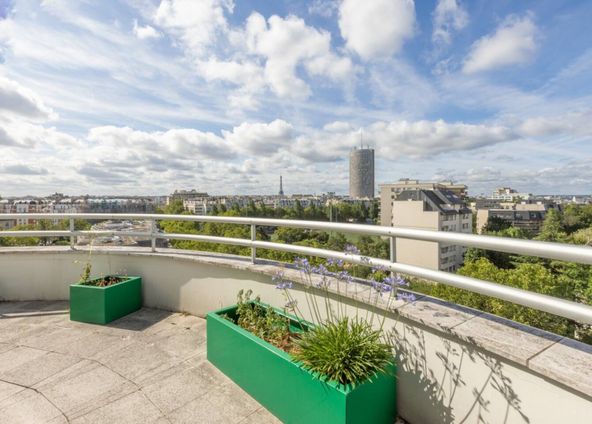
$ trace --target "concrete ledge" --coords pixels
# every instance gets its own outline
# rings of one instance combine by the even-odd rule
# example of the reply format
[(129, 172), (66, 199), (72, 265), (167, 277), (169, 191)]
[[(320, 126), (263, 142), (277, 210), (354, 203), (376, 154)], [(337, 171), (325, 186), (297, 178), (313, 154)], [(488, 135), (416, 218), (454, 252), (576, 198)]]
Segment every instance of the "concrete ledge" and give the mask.
[[(448, 399), (449, 407), (437, 406), (453, 415), (451, 420), (437, 420), (425, 410), (411, 408), (413, 400), (402, 393), (402, 416), (412, 422), (429, 418), (433, 422), (455, 422), (463, 417), (456, 412), (468, 408), (467, 417), (484, 412), (466, 400), (458, 400), (457, 390), (468, 384), (466, 376), (461, 376), (459, 370), (467, 367), (466, 354), (472, 363), (481, 363), (494, 374), (486, 381), (489, 388), (496, 381), (492, 390), (520, 416), (526, 413), (511, 400), (512, 392), (502, 384), (509, 377), (496, 374), (501, 369), (511, 370), (515, 383), (532, 379), (538, 383), (528, 383), (528, 387), (544, 387), (550, 403), (554, 397), (572, 405), (573, 419), (562, 422), (585, 422), (585, 418), (576, 411), (592, 411), (592, 347), (578, 342), (494, 316), (429, 297), (418, 295), (418, 299), (411, 303), (396, 301), (388, 304), (380, 299), (373, 305), (368, 305), (372, 290), (365, 282), (350, 283), (344, 291), (332, 280), (328, 289), (351, 307), (376, 309), (387, 318), (400, 345), (400, 361), (405, 362), (401, 384), (407, 384), (407, 378), (433, 382), (439, 369), (446, 376), (437, 384), (441, 392), (447, 383), (456, 387), (452, 393), (438, 395)], [(270, 303), (280, 307), (285, 302), (271, 282), (271, 277), (281, 270), (287, 279), (300, 283), (299, 272), (285, 264), (263, 261), (251, 264), (249, 258), (172, 249), (159, 249), (154, 253), (148, 248), (95, 248), (92, 253), (93, 271), (107, 273), (119, 271), (117, 267), (128, 266), (127, 272), (143, 275), (145, 282), (145, 302), (147, 306), (186, 312), (202, 316), (209, 310), (232, 302), (239, 288), (250, 287)], [(66, 300), (68, 284), (77, 280), (82, 266), (88, 255), (88, 249), (72, 250), (68, 247), (28, 247), (24, 248), (0, 248), (0, 300)], [(534, 409), (530, 413), (530, 422), (558, 422), (532, 420), (538, 412)], [(563, 391), (560, 396), (550, 390), (551, 385)], [(535, 395), (521, 392), (523, 399)], [(425, 373), (430, 369), (434, 370), (433, 377)], [(553, 413), (546, 413), (543, 417), (552, 417)]]

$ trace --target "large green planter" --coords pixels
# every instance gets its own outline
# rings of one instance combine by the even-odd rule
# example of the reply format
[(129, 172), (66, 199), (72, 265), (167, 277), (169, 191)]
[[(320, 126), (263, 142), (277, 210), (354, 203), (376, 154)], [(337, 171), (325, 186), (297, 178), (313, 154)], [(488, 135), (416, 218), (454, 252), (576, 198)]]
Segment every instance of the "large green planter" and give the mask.
[(74, 284), (70, 285), (70, 320), (99, 324), (106, 324), (122, 317), (141, 308), (142, 304), (141, 276), (114, 276), (116, 277), (125, 278), (125, 280), (119, 283), (104, 287), (100, 287), (89, 285)]
[[(236, 305), (212, 312), (207, 315), (207, 359), (258, 401), (269, 411), (285, 423), (362, 424), (393, 424), (396, 417), (396, 385), (394, 364), (386, 373), (378, 374), (368, 381), (354, 387), (342, 386), (332, 382), (323, 382), (294, 362), (288, 354), (236, 325), (221, 315), (234, 317), (236, 313)], [(294, 320), (292, 325), (299, 325)], [(285, 316), (282, 311), (276, 311)]]

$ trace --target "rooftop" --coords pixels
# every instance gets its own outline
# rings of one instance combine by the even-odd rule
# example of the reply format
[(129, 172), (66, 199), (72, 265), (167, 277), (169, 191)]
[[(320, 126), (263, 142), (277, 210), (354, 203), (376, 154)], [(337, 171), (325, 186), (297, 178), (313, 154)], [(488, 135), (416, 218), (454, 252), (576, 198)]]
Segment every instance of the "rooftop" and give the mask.
[[(286, 300), (272, 277), (279, 272), (295, 284), (291, 291), (307, 318), (312, 312), (306, 306), (306, 292), (312, 287), (318, 287), (322, 277), (316, 275), (303, 282), (300, 272), (289, 265), (257, 257), (257, 248), (330, 258), (367, 266), (381, 265), (385, 269), (459, 287), (592, 325), (592, 310), (586, 305), (459, 275), (349, 253), (265, 241), (208, 236), (146, 232), (137, 236), (230, 243), (251, 248), (251, 257), (185, 250), (132, 247), (93, 247), (92, 268), (94, 275), (124, 274), (141, 276), (144, 309), (104, 327), (71, 322), (68, 315), (69, 284), (79, 279), (81, 264), (89, 260), (90, 249), (73, 244), (69, 246), (4, 247), (0, 249), (0, 422), (140, 422), (145, 423), (200, 422), (277, 422), (272, 415), (207, 362), (205, 322), (199, 318), (214, 310), (236, 303), (237, 291), (250, 289), (272, 306), (282, 308)], [(354, 280), (342, 287), (333, 277), (324, 283), (329, 293), (351, 317), (375, 311), (394, 347), (397, 367), (397, 412), (410, 423), (494, 422), (525, 423), (586, 422), (592, 403), (592, 346), (580, 342), (418, 293), (414, 300), (389, 299), (377, 294), (368, 281)], [(182, 215), (177, 218), (189, 221), (220, 221), (251, 226), (252, 235), (258, 226), (272, 225), (339, 230), (460, 244), (592, 265), (592, 248), (585, 247), (452, 233), (347, 224), (237, 217), (207, 217)], [(57, 236), (99, 235), (103, 232), (56, 231), (20, 232), (22, 235)], [(90, 219), (112, 216), (96, 214), (70, 215)], [(171, 215), (141, 215), (147, 219), (171, 219)], [(118, 219), (138, 218), (136, 214), (122, 215)], [(290, 393), (290, 385), (281, 390)]]
[(0, 302), (0, 414), (3, 424), (41, 422), (54, 424), (65, 423), (188, 423), (202, 422), (219, 423), (279, 423), (277, 419), (206, 360), (206, 331), (205, 320), (191, 315), (144, 308), (107, 326), (78, 323), (69, 320), (67, 301), (34, 301), (30, 302)]

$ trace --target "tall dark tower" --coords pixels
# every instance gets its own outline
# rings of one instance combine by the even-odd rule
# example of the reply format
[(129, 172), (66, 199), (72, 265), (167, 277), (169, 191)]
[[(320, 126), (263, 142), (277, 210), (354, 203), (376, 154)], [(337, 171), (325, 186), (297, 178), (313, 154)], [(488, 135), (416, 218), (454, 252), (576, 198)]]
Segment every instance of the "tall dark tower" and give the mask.
[(283, 185), (282, 177), (280, 174), (280, 183), (279, 196), (284, 196)]

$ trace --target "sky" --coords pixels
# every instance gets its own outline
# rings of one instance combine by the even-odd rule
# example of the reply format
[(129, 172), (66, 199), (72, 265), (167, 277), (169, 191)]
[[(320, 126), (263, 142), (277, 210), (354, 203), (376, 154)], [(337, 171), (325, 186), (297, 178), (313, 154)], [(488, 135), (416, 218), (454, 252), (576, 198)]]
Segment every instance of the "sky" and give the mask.
[(407, 178), (450, 180), (467, 184), (471, 195), (487, 194), (500, 185), (538, 194), (589, 194), (592, 190), (592, 63), (592, 2), (585, 0), (273, 0), (44, 0), (0, 0), (0, 196), (47, 195), (56, 191), (68, 194), (158, 195), (191, 188), (215, 194), (277, 194), (281, 173), (286, 193), (348, 192), (348, 152), (361, 142), (376, 149), (376, 184)]

